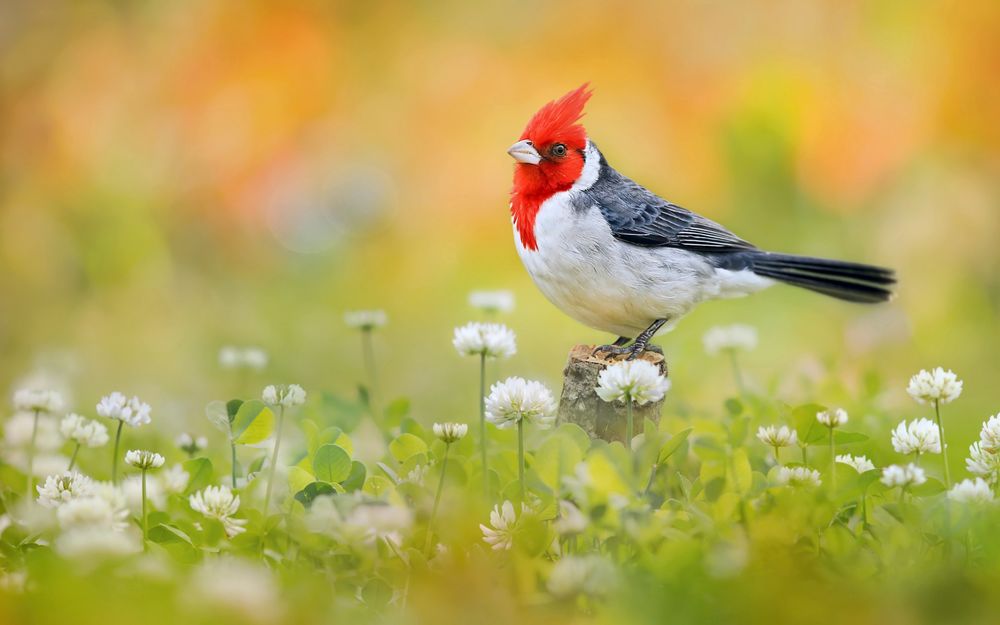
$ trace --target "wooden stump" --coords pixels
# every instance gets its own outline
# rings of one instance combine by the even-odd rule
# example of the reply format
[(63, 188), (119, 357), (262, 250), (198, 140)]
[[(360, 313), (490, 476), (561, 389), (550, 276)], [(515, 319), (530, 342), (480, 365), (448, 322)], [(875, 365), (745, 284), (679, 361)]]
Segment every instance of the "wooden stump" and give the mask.
[[(577, 424), (593, 438), (600, 438), (609, 442), (615, 440), (624, 442), (627, 418), (625, 405), (621, 402), (608, 403), (600, 399), (595, 390), (600, 372), (621, 358), (608, 359), (602, 354), (591, 356), (595, 345), (576, 345), (570, 350), (568, 362), (564, 372), (564, 382), (559, 405), (559, 421)], [(636, 434), (641, 433), (646, 417), (658, 424), (663, 399), (658, 402), (632, 407)], [(650, 345), (650, 351), (646, 351), (640, 358), (658, 366), (662, 374), (667, 375), (667, 367), (661, 349)]]

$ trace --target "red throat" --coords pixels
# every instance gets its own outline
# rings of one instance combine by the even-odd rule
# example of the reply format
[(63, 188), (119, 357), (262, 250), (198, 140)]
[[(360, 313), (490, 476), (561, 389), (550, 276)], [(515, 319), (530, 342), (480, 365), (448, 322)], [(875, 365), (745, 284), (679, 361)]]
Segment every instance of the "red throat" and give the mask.
[[(591, 94), (586, 84), (570, 92), (558, 100), (547, 103), (532, 117), (521, 136), (522, 140), (528, 139), (544, 158), (538, 165), (523, 163), (516, 164), (511, 200), (511, 214), (522, 244), (526, 249), (537, 250), (537, 240), (535, 234), (535, 220), (542, 204), (554, 194), (569, 189), (580, 176), (584, 163), (583, 151), (586, 145), (586, 132), (578, 122), (583, 115), (583, 109)], [(550, 158), (547, 151), (557, 144), (566, 145), (567, 154), (559, 158)]]

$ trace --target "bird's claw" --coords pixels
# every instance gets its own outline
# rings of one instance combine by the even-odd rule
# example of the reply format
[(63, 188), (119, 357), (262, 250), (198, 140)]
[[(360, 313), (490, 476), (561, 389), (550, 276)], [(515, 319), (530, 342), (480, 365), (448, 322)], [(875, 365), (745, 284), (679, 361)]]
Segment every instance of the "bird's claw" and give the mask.
[(610, 357), (626, 356), (625, 360), (634, 360), (645, 351), (645, 346), (637, 343), (633, 343), (628, 345), (602, 345), (595, 347), (591, 355), (594, 356), (603, 353)]

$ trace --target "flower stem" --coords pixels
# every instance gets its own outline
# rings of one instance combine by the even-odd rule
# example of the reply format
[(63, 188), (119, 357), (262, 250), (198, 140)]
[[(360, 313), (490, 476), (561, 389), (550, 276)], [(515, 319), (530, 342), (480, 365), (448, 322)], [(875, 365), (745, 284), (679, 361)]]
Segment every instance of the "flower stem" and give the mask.
[(779, 452), (780, 448), (780, 447), (776, 445), (773, 449), (774, 449), (774, 456), (776, 465), (779, 466), (781, 465)]
[(115, 442), (113, 450), (112, 471), (112, 483), (116, 485), (118, 484), (117, 472), (118, 470), (118, 461), (120, 440), (124, 421), (120, 420), (116, 431)]
[(480, 354), (480, 377), (479, 400), (480, 430), (481, 457), (482, 463), (482, 471), (484, 487), (484, 494), (488, 501), (490, 493), (490, 488), (487, 460), (487, 433), (485, 417), (485, 407), (486, 375), (485, 368), (486, 356), (485, 351)]
[(237, 488), (237, 464), (236, 447), (235, 442), (231, 440), (231, 472), (232, 488), (235, 489)]
[(834, 437), (834, 428), (830, 427), (829, 430), (829, 444), (831, 457), (830, 462), (831, 489), (836, 489), (836, 472), (835, 474), (836, 459)]
[(450, 443), (446, 443), (446, 446), (441, 467), (441, 473), (435, 497), (431, 515), (428, 524), (425, 546), (425, 551), (429, 552), (434, 521), (435, 521), (442, 493), (445, 480), (447, 466), (449, 457)]
[(745, 389), (742, 374), (738, 364), (737, 354), (735, 349), (727, 349), (730, 359), (730, 360), (735, 382), (738, 390), (741, 396), (745, 394)]
[(521, 500), (523, 504), (526, 498), (525, 493), (524, 473), (525, 469), (524, 442), (523, 427), (524, 429), (524, 421), (523, 416), (518, 420), (518, 453), (519, 461), (518, 465)]
[(272, 456), (265, 493), (265, 516), (269, 510), (274, 477), (279, 453), (281, 439), (284, 411), (285, 409), (283, 405), (278, 405), (278, 423), (275, 438), (275, 444)]
[(627, 417), (626, 424), (626, 437), (625, 444), (630, 454), (631, 453), (632, 447), (632, 440), (634, 436), (634, 422), (632, 400), (631, 396), (626, 395), (626, 412)]
[(142, 526), (143, 546), (145, 552), (147, 549), (147, 487), (146, 475), (147, 471), (144, 467), (141, 472), (142, 492), (142, 507), (141, 512), (142, 516), (141, 521)]
[(947, 453), (947, 449), (942, 421), (940, 411), (940, 400), (935, 400), (934, 405), (937, 424), (938, 429), (943, 461), (945, 482), (947, 488), (951, 488), (950, 472)]
[(26, 502), (30, 503), (34, 500), (32, 489), (33, 485), (35, 448), (37, 435), (38, 423), (40, 411), (36, 408), (33, 412), (33, 422), (30, 442), (28, 450), (27, 463), (26, 490)]
[(377, 378), (377, 374), (374, 353), (372, 333), (372, 329), (368, 327), (364, 327), (361, 331), (365, 366), (367, 372), (369, 383), (369, 406), (373, 418), (378, 424), (381, 420), (381, 414), (378, 403)]
[(71, 456), (69, 464), (67, 470), (68, 471), (72, 470), (75, 464), (79, 450), (80, 450), (81, 445), (79, 441), (77, 441), (73, 452)]

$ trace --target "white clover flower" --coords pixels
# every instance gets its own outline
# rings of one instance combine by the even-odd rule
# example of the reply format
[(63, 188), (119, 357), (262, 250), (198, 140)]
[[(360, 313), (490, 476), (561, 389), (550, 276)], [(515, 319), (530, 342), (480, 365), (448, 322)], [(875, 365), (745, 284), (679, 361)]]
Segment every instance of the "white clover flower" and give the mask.
[(35, 413), (48, 414), (56, 412), (62, 409), (63, 403), (61, 395), (57, 391), (30, 389), (20, 389), (14, 393), (13, 399), (13, 403), (15, 410)]
[(129, 450), (125, 456), (125, 462), (134, 467), (144, 470), (159, 468), (164, 464), (165, 458), (161, 455), (157, 453), (145, 450)]
[[(517, 518), (512, 502), (505, 500), (502, 505), (495, 505), (490, 515), (490, 527), (480, 524), (480, 528), (483, 534), (483, 540), (490, 545), (493, 550), (509, 550), (513, 545), (513, 541), (517, 526)], [(522, 503), (522, 515), (526, 508)]]
[[(128, 526), (129, 508), (129, 498), (124, 489), (110, 482), (95, 482), (91, 496), (104, 500), (113, 509), (116, 522), (112, 529), (123, 532)], [(136, 501), (134, 507), (137, 511), (141, 509), (141, 486), (137, 490)], [(123, 483), (124, 487), (133, 482), (139, 483), (139, 480), (132, 480), (127, 478)], [(152, 487), (151, 492), (155, 493), (156, 489)], [(155, 499), (151, 494), (150, 499)]]
[(183, 596), (200, 610), (218, 611), (228, 616), (222, 622), (243, 622), (253, 625), (280, 622), (283, 615), (283, 602), (274, 574), (266, 567), (247, 559), (223, 557), (204, 561), (194, 572)]
[(903, 421), (892, 431), (891, 443), (895, 451), (902, 454), (942, 453), (938, 427), (930, 419), (920, 418), (909, 422)]
[(516, 354), (516, 336), (509, 328), (502, 324), (471, 322), (463, 326), (455, 328), (454, 333), (453, 344), (458, 353), (465, 356), (482, 355), (488, 358), (506, 358)]
[(1000, 452), (1000, 413), (990, 417), (983, 424), (980, 434), (980, 443), (983, 449), (991, 453), (995, 453)]
[(798, 441), (797, 432), (786, 426), (779, 427), (771, 425), (764, 427), (760, 427), (756, 435), (759, 440), (766, 445), (777, 448), (796, 445)]
[(942, 404), (951, 402), (958, 398), (962, 392), (963, 382), (951, 371), (938, 367), (930, 371), (922, 370), (912, 377), (906, 390), (918, 403), (925, 404), (938, 402)]
[(267, 352), (260, 348), (256, 347), (247, 347), (225, 346), (220, 349), (218, 357), (219, 365), (225, 369), (239, 369), (262, 370), (267, 366), (269, 358)]
[(994, 495), (988, 483), (980, 477), (973, 479), (966, 479), (961, 482), (954, 485), (947, 495), (950, 500), (962, 503), (970, 503), (983, 504), (992, 502), (994, 499)]
[(70, 413), (63, 418), (60, 424), (60, 432), (67, 440), (71, 440), (84, 447), (94, 448), (104, 446), (109, 440), (108, 430), (105, 425), (97, 421), (85, 418), (75, 413)]
[(1000, 453), (993, 453), (983, 448), (981, 442), (976, 442), (971, 445), (969, 450), (970, 456), (966, 459), (966, 463), (968, 471), (973, 474), (984, 478), (991, 484), (996, 483), (1000, 474)]
[(159, 479), (165, 491), (172, 494), (181, 494), (186, 488), (189, 482), (190, 476), (180, 464), (174, 464), (168, 469), (159, 474)]
[(114, 392), (102, 398), (96, 408), (99, 415), (108, 418), (121, 421), (132, 427), (138, 427), (151, 421), (150, 415), (151, 407), (134, 396), (129, 399), (119, 392)]
[(606, 402), (620, 401), (624, 402), (633, 401), (640, 405), (659, 401), (670, 388), (671, 382), (661, 374), (658, 367), (645, 360), (634, 360), (615, 363), (602, 370), (598, 377), (598, 385), (595, 390), (599, 397)]
[(550, 428), (556, 419), (556, 403), (550, 391), (540, 382), (525, 380), (519, 377), (511, 377), (504, 381), (493, 384), (490, 393), (485, 402), (486, 420), (494, 424), (500, 429), (511, 429), (523, 420), (533, 423), (542, 428)]
[(905, 488), (922, 484), (926, 482), (926, 475), (923, 469), (912, 463), (905, 466), (893, 465), (884, 468), (881, 482), (885, 485), (891, 488), (897, 486)]
[(270, 385), (265, 388), (262, 393), (262, 398), (265, 403), (274, 406), (280, 405), (286, 408), (290, 408), (304, 404), (306, 399), (306, 393), (301, 386), (294, 384), (289, 385)]
[(709, 355), (715, 355), (725, 350), (738, 350), (751, 351), (757, 346), (758, 340), (756, 328), (741, 323), (728, 326), (717, 326), (710, 329), (703, 337), (704, 348)]
[(419, 486), (423, 486), (424, 479), (429, 469), (429, 465), (423, 464), (421, 465), (417, 465), (406, 474), (402, 479), (403, 482), (408, 482)]
[(872, 462), (864, 455), (858, 456), (853, 456), (849, 454), (836, 455), (836, 462), (850, 466), (859, 473), (864, 473), (875, 469), (876, 468)]
[(589, 524), (587, 517), (582, 513), (578, 507), (568, 500), (559, 500), (559, 516), (552, 522), (552, 526), (555, 531), (562, 536), (572, 536), (580, 534), (584, 532)]
[(848, 422), (848, 415), (846, 411), (840, 408), (835, 408), (817, 413), (816, 418), (819, 423), (831, 429), (843, 426)]
[(387, 321), (387, 314), (382, 310), (364, 310), (360, 311), (349, 311), (344, 314), (345, 323), (350, 327), (367, 331), (386, 325)]
[(88, 477), (75, 471), (67, 471), (59, 475), (51, 475), (47, 477), (44, 484), (35, 486), (38, 493), (37, 502), (44, 507), (53, 508), (77, 498), (91, 495), (94, 491), (93, 481)]
[(227, 488), (219, 486), (208, 486), (203, 490), (192, 494), (188, 500), (191, 508), (207, 517), (219, 520), (224, 526), (227, 536), (231, 538), (245, 530), (244, 526), (248, 520), (231, 518), (237, 513), (240, 503), (240, 498)]
[(185, 431), (176, 437), (175, 441), (175, 445), (181, 450), (190, 455), (193, 455), (207, 448), (208, 442), (206, 437), (202, 436), (195, 437)]
[(513, 293), (507, 290), (497, 290), (493, 291), (474, 291), (469, 294), (468, 299), (470, 305), (487, 313), (498, 313), (496, 312), (509, 313), (514, 309), (515, 303), (515, 299)]
[(447, 423), (437, 423), (433, 424), (433, 431), (436, 437), (448, 444), (453, 443), (463, 438), (468, 432), (468, 424), (445, 422)]
[(128, 511), (124, 509), (116, 509), (106, 498), (91, 495), (70, 500), (57, 508), (57, 518), (61, 529), (66, 530), (84, 527), (102, 528), (108, 531), (119, 531), (127, 526)]
[(591, 554), (582, 556), (566, 556), (559, 560), (553, 567), (547, 583), (547, 588), (552, 595), (561, 598), (573, 597), (580, 594), (592, 597), (602, 597), (613, 591), (617, 585), (617, 572), (615, 566), (603, 556)]
[(75, 558), (86, 561), (111, 557), (120, 557), (136, 553), (142, 550), (141, 542), (137, 539), (137, 535), (119, 531), (110, 531), (102, 527), (85, 526), (64, 532), (55, 540), (55, 549), (62, 556), (68, 558)]
[(778, 484), (797, 487), (818, 487), (821, 483), (821, 477), (819, 472), (803, 466), (787, 467), (789, 466), (783, 466), (778, 469), (776, 477)]
[(35, 443), (34, 447), (36, 451), (54, 451), (62, 447), (64, 441), (59, 432), (58, 424), (55, 419), (47, 415), (40, 414), (37, 419), (37, 428), (34, 414), (27, 412), (18, 412), (3, 422), (4, 440), (4, 447), (8, 449), (26, 449), (32, 442), (32, 431), (35, 430)]

